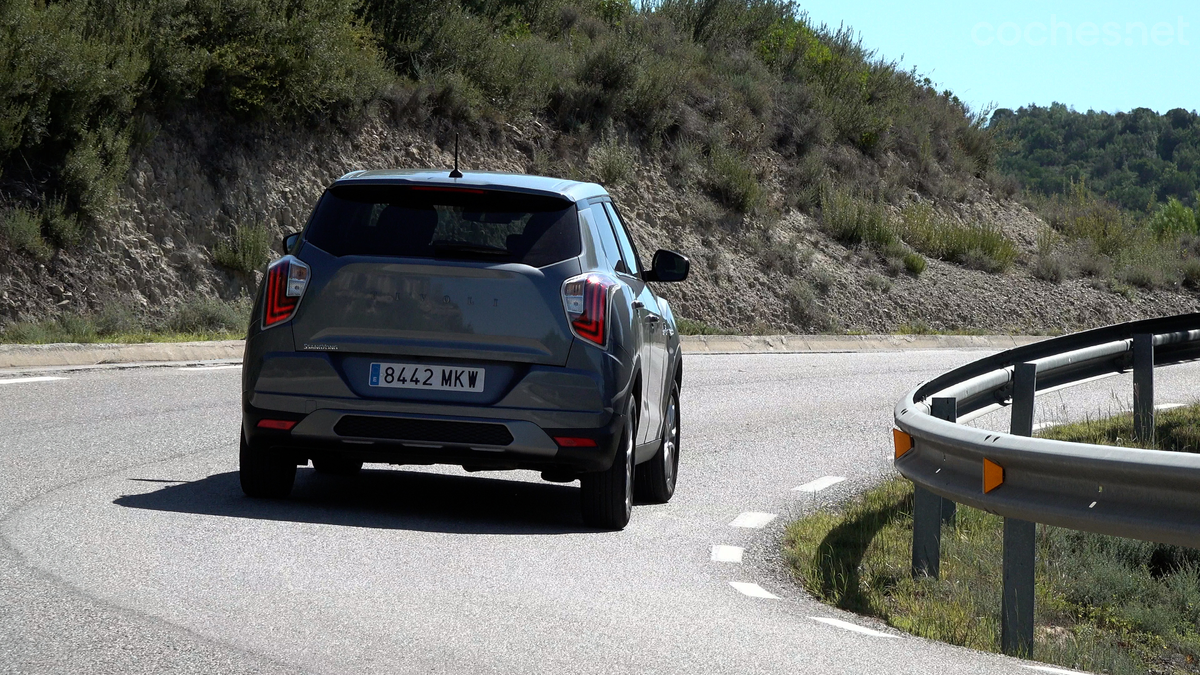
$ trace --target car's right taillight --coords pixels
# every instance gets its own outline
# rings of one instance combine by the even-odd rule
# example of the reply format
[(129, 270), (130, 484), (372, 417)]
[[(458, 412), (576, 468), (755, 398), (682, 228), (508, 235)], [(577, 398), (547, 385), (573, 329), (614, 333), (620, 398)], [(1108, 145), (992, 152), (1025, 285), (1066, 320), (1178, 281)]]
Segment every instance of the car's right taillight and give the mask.
[(306, 288), (311, 270), (308, 265), (289, 255), (271, 264), (267, 272), (263, 322), (263, 327), (267, 328), (286, 321), (292, 317)]
[(606, 342), (610, 291), (618, 284), (615, 280), (600, 274), (588, 274), (569, 279), (563, 284), (562, 291), (564, 306), (573, 333), (579, 338), (603, 347)]

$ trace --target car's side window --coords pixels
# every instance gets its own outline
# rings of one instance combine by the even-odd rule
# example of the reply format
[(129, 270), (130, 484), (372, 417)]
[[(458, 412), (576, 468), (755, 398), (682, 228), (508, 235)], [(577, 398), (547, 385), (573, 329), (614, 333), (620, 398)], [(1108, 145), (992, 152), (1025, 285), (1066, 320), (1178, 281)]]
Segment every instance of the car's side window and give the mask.
[(602, 204), (598, 203), (590, 207), (591, 216), (596, 233), (600, 240), (604, 255), (610, 268), (617, 272), (628, 273), (628, 269), (622, 259), (620, 248), (611, 224)]
[(640, 261), (633, 243), (612, 204), (605, 202), (604, 206), (615, 229), (622, 254), (630, 274), (636, 276), (640, 274)]

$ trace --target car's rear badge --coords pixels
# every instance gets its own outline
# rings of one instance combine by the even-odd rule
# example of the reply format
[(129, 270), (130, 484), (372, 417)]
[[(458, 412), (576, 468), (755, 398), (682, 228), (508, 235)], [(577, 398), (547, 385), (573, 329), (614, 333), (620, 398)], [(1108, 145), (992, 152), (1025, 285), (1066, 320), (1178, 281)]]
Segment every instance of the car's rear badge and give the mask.
[(302, 349), (309, 350), (331, 350), (335, 351), (339, 349), (338, 345), (320, 344), (304, 344)]

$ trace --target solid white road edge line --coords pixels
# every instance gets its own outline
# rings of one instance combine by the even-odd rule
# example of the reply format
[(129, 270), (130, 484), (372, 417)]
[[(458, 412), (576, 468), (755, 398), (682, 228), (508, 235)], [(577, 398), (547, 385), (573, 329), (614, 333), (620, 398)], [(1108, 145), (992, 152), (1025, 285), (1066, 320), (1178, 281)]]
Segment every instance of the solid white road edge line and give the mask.
[(795, 491), (814, 493), (823, 490), (836, 484), (845, 481), (846, 477), (834, 476), (826, 476), (792, 489)]
[(826, 617), (808, 617), (815, 621), (846, 630), (872, 636), (888, 638), (899, 638), (899, 636), (874, 630), (838, 619)]
[(728, 525), (731, 527), (754, 528), (761, 528), (776, 518), (776, 514), (757, 512), (743, 512)]
[(713, 545), (711, 551), (711, 560), (715, 562), (722, 562), (741, 563), (744, 551), (744, 549), (740, 547), (724, 545)]
[(40, 377), (15, 378), (9, 379), (0, 379), (0, 385), (7, 384), (26, 383), (50, 381), (68, 379), (64, 377), (46, 376)]
[(1155, 410), (1168, 410), (1183, 407), (1187, 404), (1177, 403), (1166, 403), (1162, 404), (1155, 405)]
[(176, 368), (176, 370), (187, 371), (211, 371), (233, 369), (239, 369), (243, 367), (240, 363), (235, 365), (207, 366), (189, 366)]
[(1022, 667), (1032, 670), (1060, 675), (1086, 675), (1084, 671), (1064, 669), (1047, 666), (1040, 666), (1026, 665), (1022, 664)]
[(780, 599), (759, 586), (758, 584), (745, 582), (729, 582), (734, 588), (746, 596), (765, 599)]

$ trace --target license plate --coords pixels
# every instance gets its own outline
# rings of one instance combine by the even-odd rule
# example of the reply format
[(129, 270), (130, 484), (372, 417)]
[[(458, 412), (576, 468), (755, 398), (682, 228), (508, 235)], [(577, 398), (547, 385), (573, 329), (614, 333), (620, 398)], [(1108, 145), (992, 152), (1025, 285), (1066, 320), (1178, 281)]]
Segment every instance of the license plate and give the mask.
[(449, 390), (473, 392), (483, 392), (486, 369), (420, 364), (392, 363), (371, 363), (369, 382), (371, 387), (401, 388), (431, 390)]

